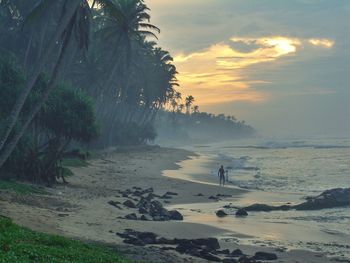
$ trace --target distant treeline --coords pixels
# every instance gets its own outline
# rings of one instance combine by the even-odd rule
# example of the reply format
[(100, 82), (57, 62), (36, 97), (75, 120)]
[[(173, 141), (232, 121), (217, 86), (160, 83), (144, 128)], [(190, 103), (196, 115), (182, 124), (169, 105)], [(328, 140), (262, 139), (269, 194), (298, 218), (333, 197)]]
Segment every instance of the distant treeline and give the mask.
[(219, 114), (217, 115), (204, 112), (200, 112), (198, 106), (193, 106), (191, 112), (173, 111), (174, 112), (164, 111), (160, 112), (156, 121), (157, 132), (160, 141), (166, 140), (171, 142), (188, 143), (216, 142), (220, 141), (251, 137), (257, 134), (254, 128), (248, 125), (243, 121), (239, 121), (233, 116), (227, 116), (223, 114)]
[[(0, 171), (0, 175), (18, 176), (37, 182), (54, 183), (57, 177), (63, 175), (61, 161), (68, 149), (86, 144), (91, 148), (103, 148), (120, 145), (141, 144), (154, 140), (157, 135), (155, 123), (167, 114), (173, 124), (191, 127), (189, 119), (193, 119), (197, 126), (207, 123), (198, 111), (198, 107), (192, 106), (194, 98), (189, 95), (181, 105), (181, 95), (176, 89), (179, 85), (177, 81), (177, 71), (170, 54), (157, 45), (156, 40), (160, 30), (150, 23), (150, 11), (143, 0), (7, 0), (0, 0)], [(194, 108), (195, 115), (174, 113), (174, 108), (189, 111)], [(228, 125), (221, 127), (232, 127), (240, 123), (231, 120)], [(220, 120), (215, 117), (209, 120), (213, 124)], [(164, 113), (165, 109), (169, 109), (169, 113)]]

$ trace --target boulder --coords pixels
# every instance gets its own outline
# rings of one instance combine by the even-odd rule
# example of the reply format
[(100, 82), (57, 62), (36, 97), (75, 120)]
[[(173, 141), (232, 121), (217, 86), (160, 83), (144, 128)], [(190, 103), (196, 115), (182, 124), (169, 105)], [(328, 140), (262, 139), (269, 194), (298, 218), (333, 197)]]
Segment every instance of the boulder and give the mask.
[(237, 210), (237, 211), (235, 215), (238, 217), (244, 217), (248, 216), (248, 214), (246, 210), (244, 209), (241, 209)]
[(204, 250), (202, 250), (201, 252), (200, 250), (198, 257), (202, 258), (211, 262), (221, 262), (222, 260), (218, 257)]
[(226, 250), (216, 251), (217, 254), (227, 255), (231, 254), (230, 253), (229, 249), (224, 249)]
[(136, 208), (136, 207), (135, 203), (130, 200), (128, 200), (124, 202), (123, 205), (129, 208)]
[(223, 259), (222, 262), (225, 263), (237, 263), (237, 260), (235, 259), (229, 258), (225, 258), (227, 259)]
[(311, 197), (305, 202), (301, 204), (295, 206), (293, 207), (297, 210), (317, 210), (337, 207), (346, 206), (350, 205), (350, 188), (336, 188), (338, 189), (333, 189), (325, 191), (321, 194), (320, 195), (315, 197)]
[(120, 209), (122, 208), (118, 205), (122, 203), (114, 201), (109, 201), (108, 204), (115, 207), (119, 209)]
[(257, 252), (253, 258), (256, 260), (276, 260), (278, 259), (276, 254), (272, 253), (264, 252)]
[(140, 218), (140, 220), (145, 221), (153, 221), (153, 218), (150, 216), (146, 214), (143, 214)]
[(171, 220), (175, 220), (182, 221), (183, 219), (183, 215), (179, 212), (176, 210), (171, 210), (173, 211), (169, 211), (170, 217)]
[(235, 249), (237, 250), (232, 251), (230, 255), (234, 257), (240, 257), (244, 255), (242, 251), (239, 249)]
[(134, 213), (130, 214), (129, 214), (125, 216), (125, 219), (132, 220), (137, 220), (138, 219), (136, 214)]
[(224, 210), (220, 210), (216, 211), (217, 218), (218, 217), (224, 217), (228, 215)]
[(148, 214), (148, 210), (144, 207), (140, 207), (139, 209), (139, 213), (142, 214)]
[(168, 192), (165, 193), (165, 195), (172, 196), (177, 196), (178, 194), (177, 193), (168, 191)]

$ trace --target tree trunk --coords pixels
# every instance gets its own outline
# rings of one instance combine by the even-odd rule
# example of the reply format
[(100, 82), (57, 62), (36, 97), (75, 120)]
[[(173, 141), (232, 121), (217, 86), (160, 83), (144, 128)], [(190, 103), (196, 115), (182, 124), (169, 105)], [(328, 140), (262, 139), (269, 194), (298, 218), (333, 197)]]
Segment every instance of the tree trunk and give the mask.
[(52, 76), (47, 88), (44, 92), (41, 100), (37, 102), (29, 113), (27, 119), (24, 123), (20, 130), (15, 133), (13, 137), (8, 143), (6, 147), (1, 151), (0, 156), (0, 168), (2, 167), (9, 157), (15, 148), (36, 115), (40, 110), (46, 101), (50, 94), (56, 86), (59, 77), (59, 73), (63, 64), (65, 58), (67, 54), (66, 50), (71, 36), (72, 30), (66, 35), (61, 48), (59, 57), (52, 74)]
[[(70, 8), (66, 8), (68, 13), (61, 22), (54, 36), (51, 40), (43, 55), (39, 59), (37, 66), (34, 70), (27, 83), (27, 84), (17, 99), (15, 104), (9, 116), (5, 130), (4, 134), (0, 139), (0, 152), (3, 148), (8, 139), (16, 123), (28, 96), (36, 83), (37, 79), (41, 72), (49, 55), (56, 45), (62, 34), (66, 28), (77, 9), (80, 2), (79, 0), (75, 0)], [(0, 167), (2, 166), (0, 157)]]

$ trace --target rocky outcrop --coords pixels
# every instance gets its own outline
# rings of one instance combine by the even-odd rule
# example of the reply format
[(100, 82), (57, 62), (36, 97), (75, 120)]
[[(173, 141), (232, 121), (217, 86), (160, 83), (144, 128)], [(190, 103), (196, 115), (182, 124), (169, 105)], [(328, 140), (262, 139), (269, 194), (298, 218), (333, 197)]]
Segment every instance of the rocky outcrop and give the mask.
[[(183, 220), (183, 215), (179, 211), (175, 210), (170, 211), (163, 207), (163, 203), (154, 198), (165, 199), (171, 199), (172, 197), (177, 195), (177, 193), (171, 192), (167, 192), (162, 196), (155, 195), (153, 188), (144, 189), (137, 187), (133, 187), (132, 189), (128, 189), (124, 191), (119, 191), (122, 196), (125, 196), (129, 199), (122, 203), (124, 207), (137, 210), (133, 213), (131, 213), (123, 218), (130, 220), (155, 221), (166, 221), (175, 220), (179, 221)], [(109, 204), (121, 209), (118, 205), (121, 203), (110, 200)], [(135, 213), (139, 212), (139, 216)], [(135, 202), (131, 201), (134, 200)]]
[(228, 215), (224, 210), (220, 210), (216, 211), (217, 218), (218, 217), (224, 217)]
[(338, 188), (334, 189), (328, 190), (315, 197), (308, 197), (306, 201), (300, 204), (296, 205), (290, 205), (288, 204), (280, 206), (272, 206), (264, 204), (254, 204), (250, 206), (244, 208), (244, 210), (249, 211), (263, 212), (280, 211), (287, 211), (292, 209), (299, 210), (317, 210), (326, 209), (345, 206), (350, 206), (350, 188)]
[(244, 217), (248, 216), (248, 214), (246, 210), (244, 209), (239, 209), (238, 211), (237, 209), (236, 215), (235, 213), (236, 217)]
[(174, 250), (181, 254), (189, 255), (193, 257), (201, 258), (211, 262), (237, 263), (235, 262), (244, 263), (253, 263), (257, 262), (274, 260), (278, 259), (276, 254), (264, 252), (257, 252), (254, 256), (250, 257), (244, 254), (241, 250), (237, 249), (231, 252), (227, 249), (219, 251), (220, 247), (219, 241), (215, 238), (187, 239), (168, 239), (160, 237), (153, 233), (147, 232), (140, 232), (128, 229), (123, 233), (117, 233), (118, 236), (124, 239), (124, 243), (131, 244), (136, 246), (157, 245), (164, 245), (163, 250)]

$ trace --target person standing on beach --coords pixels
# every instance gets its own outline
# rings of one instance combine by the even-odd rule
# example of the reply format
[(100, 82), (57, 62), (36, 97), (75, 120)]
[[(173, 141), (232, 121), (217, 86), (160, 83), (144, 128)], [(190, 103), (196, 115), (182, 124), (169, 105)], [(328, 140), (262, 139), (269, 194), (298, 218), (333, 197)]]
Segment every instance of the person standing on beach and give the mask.
[(218, 171), (218, 175), (220, 183), (220, 187), (221, 185), (224, 186), (225, 184), (225, 171), (223, 165), (221, 165), (220, 169)]

